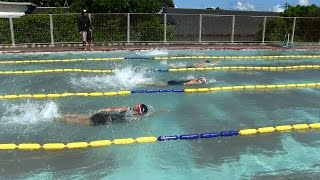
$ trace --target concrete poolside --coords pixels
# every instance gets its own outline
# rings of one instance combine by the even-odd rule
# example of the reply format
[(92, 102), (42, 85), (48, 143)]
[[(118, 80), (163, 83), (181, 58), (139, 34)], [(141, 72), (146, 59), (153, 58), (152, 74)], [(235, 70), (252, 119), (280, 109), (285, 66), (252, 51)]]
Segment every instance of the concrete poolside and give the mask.
[[(293, 47), (289, 48), (284, 48), (279, 45), (274, 44), (272, 45), (247, 44), (150, 44), (147, 43), (143, 44), (134, 44), (126, 45), (120, 44), (104, 46), (106, 45), (99, 45), (93, 46), (93, 51), (105, 51), (128, 50), (136, 50), (159, 49), (177, 50), (182, 49), (196, 49), (200, 50), (202, 49), (225, 50), (247, 50), (251, 49), (256, 50), (312, 50), (320, 50), (320, 44), (304, 45), (297, 45)], [(79, 51), (83, 51), (83, 47), (78, 44), (63, 44), (65, 45), (54, 46), (54, 47), (47, 45), (20, 46), (12, 47), (14, 46), (0, 46), (0, 53), (30, 53), (53, 52), (64, 52)]]

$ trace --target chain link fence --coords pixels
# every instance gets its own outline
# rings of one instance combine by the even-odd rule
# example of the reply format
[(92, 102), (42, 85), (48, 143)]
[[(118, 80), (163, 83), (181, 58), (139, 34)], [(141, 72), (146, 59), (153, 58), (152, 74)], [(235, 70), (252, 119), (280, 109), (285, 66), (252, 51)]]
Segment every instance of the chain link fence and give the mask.
[[(192, 43), (217, 43), (221, 42), (228, 43), (258, 43), (281, 42), (289, 39), (291, 43), (302, 42), (308, 42), (319, 43), (320, 39), (320, 18), (299, 18), (260, 16), (245, 16), (223, 15), (201, 14), (138, 14), (134, 13), (122, 14), (90, 14), (93, 28), (93, 43), (141, 43), (145, 42), (168, 43), (183, 43), (187, 42)], [(80, 14), (45, 14), (40, 15), (28, 15), (18, 18), (0, 19), (0, 45), (39, 44), (49, 44), (54, 45), (58, 44), (73, 43), (80, 44), (81, 40), (77, 25)]]
[(9, 19), (1, 19), (0, 17), (0, 44), (10, 44), (12, 43), (11, 39), (10, 24)]

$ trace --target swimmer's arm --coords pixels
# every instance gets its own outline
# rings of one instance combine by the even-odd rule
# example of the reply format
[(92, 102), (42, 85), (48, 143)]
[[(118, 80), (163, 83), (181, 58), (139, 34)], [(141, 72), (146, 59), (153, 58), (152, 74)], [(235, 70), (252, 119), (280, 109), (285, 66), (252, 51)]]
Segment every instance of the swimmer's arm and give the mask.
[(150, 86), (163, 87), (168, 86), (168, 84), (163, 82), (160, 82), (156, 84), (148, 83), (142, 84), (146, 86)]
[(110, 108), (103, 108), (98, 111), (112, 112), (124, 112), (128, 110), (130, 108), (128, 107), (114, 107)]
[(204, 67), (206, 65), (203, 63), (196, 63), (192, 65), (196, 68), (199, 67)]
[(198, 83), (197, 82), (197, 80), (193, 80), (195, 79), (191, 80), (190, 80), (182, 84), (185, 85), (190, 85)]

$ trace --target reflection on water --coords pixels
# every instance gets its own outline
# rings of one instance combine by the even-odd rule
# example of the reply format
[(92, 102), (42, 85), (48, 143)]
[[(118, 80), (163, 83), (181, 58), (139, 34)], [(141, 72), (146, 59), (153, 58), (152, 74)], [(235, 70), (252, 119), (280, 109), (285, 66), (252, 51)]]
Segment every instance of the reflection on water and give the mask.
[[(320, 104), (318, 88), (284, 89), (248, 91), (232, 91), (201, 93), (135, 94), (128, 96), (104, 97), (71, 97), (58, 99), (18, 100), (3, 100), (0, 104), (0, 143), (41, 143), (91, 141), (100, 139), (133, 138), (144, 136), (175, 135), (191, 133), (219, 132), (225, 130), (252, 128), (301, 123), (318, 122)], [(318, 130), (264, 134), (189, 141), (176, 141), (126, 145), (113, 145), (107, 147), (57, 151), (1, 151), (0, 170), (2, 179), (74, 179), (79, 178), (104, 179), (151, 179), (184, 179), (244, 179), (293, 178), (310, 177), (318, 176), (319, 161), (318, 150), (320, 146), (319, 131)], [(318, 82), (319, 72), (314, 70), (282, 72), (204, 71), (196, 72), (158, 73), (147, 70), (169, 66), (170, 61), (134, 61), (122, 64), (100, 63), (99, 66), (90, 62), (80, 62), (68, 66), (88, 66), (92, 69), (116, 67), (114, 74), (57, 74), (14, 76), (2, 76), (1, 83), (3, 93), (12, 92), (37, 93), (66, 92), (105, 91), (138, 88), (139, 84), (196, 78), (205, 75), (211, 87), (230, 85)], [(73, 113), (90, 115), (100, 108), (115, 106), (131, 106), (137, 103), (149, 104), (152, 110), (149, 116), (141, 120), (95, 127), (59, 122), (60, 115)], [(233, 52), (209, 51), (171, 51), (155, 49), (150, 51), (124, 52), (121, 56), (132, 56), (149, 57), (185, 54), (224, 55), (239, 55), (239, 51)], [(222, 64), (247, 65), (261, 65), (270, 63), (269, 61), (222, 61)], [(286, 65), (304, 63), (298, 60), (292, 61), (271, 61), (275, 65)], [(25, 65), (25, 68), (33, 69), (46, 68), (46, 64), (40, 65)], [(100, 56), (104, 54), (76, 54), (77, 57), (88, 56)], [(240, 51), (244, 54), (259, 54), (264, 53), (257, 51)], [(54, 54), (46, 54), (43, 58), (54, 59)], [(62, 58), (63, 54), (58, 54), (56, 58)], [(174, 61), (186, 65), (184, 61)], [(156, 112), (163, 109), (168, 111)]]

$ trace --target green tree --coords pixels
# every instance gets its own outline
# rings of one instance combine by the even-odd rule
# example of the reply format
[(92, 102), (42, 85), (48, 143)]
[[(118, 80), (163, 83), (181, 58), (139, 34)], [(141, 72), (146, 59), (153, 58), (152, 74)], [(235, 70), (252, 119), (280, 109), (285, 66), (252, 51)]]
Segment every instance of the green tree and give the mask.
[(13, 43), (11, 41), (11, 35), (10, 30), (9, 19), (1, 18), (0, 19), (0, 42), (1, 42), (0, 44), (9, 44)]
[(81, 12), (81, 10), (85, 8), (89, 10), (89, 12), (94, 13), (154, 13), (158, 12), (161, 8), (162, 7), (174, 7), (173, 1), (171, 0), (74, 0), (70, 6), (71, 12)]
[[(162, 6), (170, 7), (174, 5), (172, 0), (72, 0), (68, 0), (68, 4), (71, 4), (70, 11), (76, 13), (80, 12), (85, 8), (90, 12), (93, 26), (93, 42), (122, 42), (127, 40), (127, 17), (126, 13), (155, 13), (159, 11)], [(50, 19), (48, 14), (43, 14), (41, 15), (32, 15), (24, 16), (18, 19), (14, 19), (15, 38), (17, 43), (51, 43), (50, 32)], [(163, 14), (132, 14), (130, 17), (130, 31), (131, 41), (162, 41), (164, 29), (163, 20)], [(78, 19), (81, 14), (62, 14), (63, 12), (60, 7), (53, 12), (53, 22), (54, 42), (79, 42), (81, 41), (77, 26)], [(2, 20), (4, 21), (0, 21), (0, 33), (7, 35), (5, 36), (1, 36), (0, 39), (1, 44), (11, 44), (9, 21)], [(173, 37), (173, 28), (169, 24), (167, 27), (167, 40), (170, 41)], [(36, 4), (42, 3), (46, 0), (34, 0)], [(58, 1), (48, 0), (45, 2), (57, 2), (64, 3), (64, 0)], [(122, 13), (120, 14), (105, 14), (107, 13)]]
[[(307, 6), (292, 6), (288, 5), (287, 9), (282, 13), (280, 13), (280, 18), (268, 18), (266, 25), (266, 34), (265, 41), (278, 41), (282, 40), (286, 34), (291, 34), (293, 25), (293, 17), (303, 17), (296, 19), (295, 33), (295, 38), (294, 36), (295, 41), (310, 42), (319, 42), (320, 38), (320, 7), (315, 5)], [(262, 25), (257, 35), (257, 39), (261, 41), (262, 29)]]

